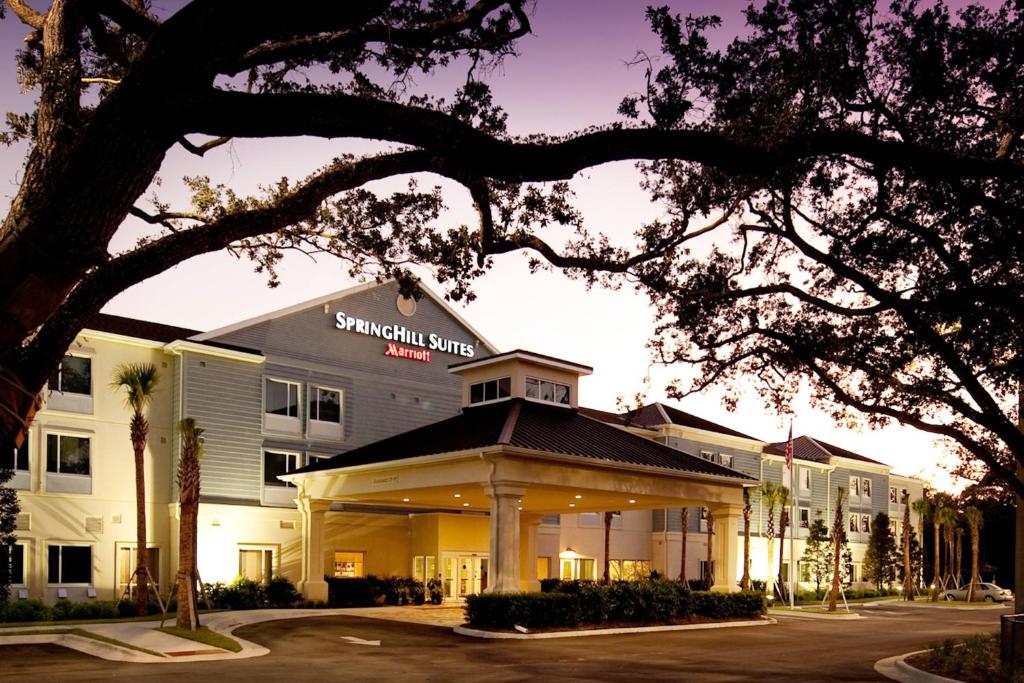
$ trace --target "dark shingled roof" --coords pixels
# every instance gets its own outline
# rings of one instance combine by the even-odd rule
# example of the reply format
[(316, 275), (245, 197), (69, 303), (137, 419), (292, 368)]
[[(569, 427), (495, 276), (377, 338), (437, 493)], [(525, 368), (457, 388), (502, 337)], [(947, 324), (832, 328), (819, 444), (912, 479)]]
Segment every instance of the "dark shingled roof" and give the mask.
[(448, 365), (449, 369), (455, 369), (463, 366), (485, 361), (491, 362), (498, 361), (520, 354), (526, 356), (532, 356), (539, 359), (553, 362), (575, 367), (590, 372), (594, 369), (589, 366), (559, 358), (522, 349), (515, 349), (513, 350), (480, 358), (476, 358), (458, 362)]
[(654, 432), (655, 430), (649, 427), (644, 427), (635, 423), (629, 424), (625, 416), (616, 413), (580, 406), (577, 409), (580, 414), (596, 420), (610, 424), (623, 427), (628, 426), (635, 428), (648, 430)]
[(744, 474), (582, 415), (577, 410), (518, 399), (466, 408), (457, 416), (364, 446), (296, 471), (300, 473), (395, 461), (408, 458), (503, 445), (612, 463), (658, 467), (693, 473), (734, 478), (738, 482), (754, 481)]
[(622, 414), (628, 424), (645, 427), (655, 427), (666, 423), (666, 416), (668, 419), (668, 423), (747, 439), (758, 440), (754, 437), (661, 403), (653, 403), (643, 406), (635, 411), (628, 411)]
[[(793, 439), (794, 458), (802, 460), (828, 464), (832, 457), (841, 457), (874, 464), (884, 465), (884, 463), (808, 436), (800, 436)], [(765, 447), (764, 452), (781, 456), (785, 455), (786, 441), (769, 444)]]
[(190, 339), (193, 335), (200, 335), (201, 331), (103, 313), (96, 313), (87, 319), (82, 328), (86, 329), (153, 341), (166, 344), (177, 340), (186, 340), (197, 344), (258, 355), (263, 355), (260, 350), (214, 341), (202, 341)]

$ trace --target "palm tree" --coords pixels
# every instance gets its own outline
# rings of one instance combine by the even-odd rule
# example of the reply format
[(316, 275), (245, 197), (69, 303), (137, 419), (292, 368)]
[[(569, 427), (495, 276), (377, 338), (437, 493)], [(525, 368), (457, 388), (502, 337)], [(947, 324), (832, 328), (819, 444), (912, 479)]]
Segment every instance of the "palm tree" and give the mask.
[[(920, 528), (924, 534), (924, 520), (934, 513), (934, 507), (931, 500), (926, 496), (913, 502), (911, 506), (914, 512), (919, 515), (920, 523)], [(934, 557), (932, 571), (932, 584), (937, 583), (938, 571), (938, 553), (936, 549)], [(925, 541), (922, 535), (922, 543)]]
[(954, 528), (954, 573), (953, 578), (954, 584), (958, 589), (961, 585), (961, 577), (962, 557), (963, 539), (964, 529), (959, 525)]
[(710, 590), (714, 584), (714, 575), (712, 567), (713, 556), (714, 517), (710, 508), (705, 508), (706, 512), (707, 551), (704, 578), (704, 590)]
[(788, 487), (784, 486), (779, 486), (780, 496), (779, 504), (781, 509), (780, 514), (780, 551), (778, 577), (778, 584), (780, 587), (780, 597), (784, 597), (786, 583), (783, 576), (783, 568), (785, 552), (785, 546), (786, 530), (790, 523), (790, 493)]
[(774, 519), (775, 507), (780, 504), (783, 486), (770, 481), (764, 481), (757, 489), (763, 506), (766, 506), (768, 515), (766, 531), (768, 559), (768, 575), (766, 581), (766, 590), (768, 595), (774, 595), (774, 586), (771, 569), (774, 563), (775, 517)]
[(611, 510), (604, 513), (604, 561), (602, 583), (606, 585), (610, 583), (610, 531), (614, 514)]
[(972, 552), (971, 557), (971, 578), (967, 593), (967, 602), (973, 601), (976, 588), (980, 583), (979, 558), (980, 528), (982, 528), (984, 521), (982, 512), (979, 508), (971, 506), (965, 509), (965, 517), (969, 527), (971, 539)]
[(838, 598), (841, 586), (841, 578), (840, 565), (842, 554), (842, 550), (846, 536), (844, 520), (843, 506), (845, 495), (845, 489), (838, 487), (835, 503), (835, 513), (832, 532), (833, 554), (832, 580), (830, 589), (828, 611), (836, 611)]
[(115, 390), (126, 389), (125, 404), (132, 412), (130, 427), (130, 436), (134, 452), (137, 518), (137, 554), (135, 575), (137, 588), (136, 609), (138, 615), (143, 616), (148, 613), (149, 583), (149, 571), (147, 565), (147, 535), (144, 454), (148, 442), (149, 424), (143, 412), (152, 400), (159, 378), (155, 365), (151, 363), (119, 364), (115, 369), (111, 386)]
[(679, 579), (684, 586), (687, 585), (686, 566), (689, 508), (685, 507), (681, 509), (681, 565)]
[(904, 507), (902, 538), (903, 560), (903, 596), (904, 600), (912, 601), (914, 598), (914, 587), (912, 561), (910, 544), (911, 522), (911, 510), (910, 497), (908, 492), (904, 491), (902, 497), (901, 501)]
[(200, 487), (200, 467), (201, 447), (200, 440), (203, 430), (197, 427), (194, 418), (185, 418), (179, 422), (178, 427), (181, 439), (181, 451), (177, 475), (179, 490), (180, 517), (179, 530), (179, 564), (176, 578), (177, 592), (177, 627), (195, 631), (199, 628), (198, 609), (198, 597), (196, 593), (196, 584), (198, 579), (197, 562), (197, 530)]
[(741, 578), (740, 587), (742, 591), (749, 591), (751, 587), (750, 564), (751, 564), (750, 551), (750, 527), (752, 515), (752, 506), (751, 501), (750, 488), (746, 487), (743, 490), (743, 495), (744, 505), (743, 509), (744, 531), (743, 560), (743, 573)]
[(944, 590), (952, 581), (953, 573), (954, 547), (954, 531), (958, 517), (956, 509), (950, 505), (945, 505), (939, 509), (938, 518), (943, 527), (946, 550), (946, 571), (942, 578), (941, 586)]
[(940, 540), (941, 514), (944, 508), (941, 500), (936, 500), (932, 505), (931, 509), (934, 537), (934, 565), (931, 594), (930, 599), (934, 602), (938, 602), (940, 575), (941, 571), (940, 552), (941, 547)]

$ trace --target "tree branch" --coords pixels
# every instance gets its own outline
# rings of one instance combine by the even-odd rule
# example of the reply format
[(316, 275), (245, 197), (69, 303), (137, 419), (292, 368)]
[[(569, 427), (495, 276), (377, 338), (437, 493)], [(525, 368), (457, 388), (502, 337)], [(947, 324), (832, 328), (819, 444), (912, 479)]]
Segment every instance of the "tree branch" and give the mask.
[(26, 25), (37, 30), (43, 29), (46, 16), (33, 8), (23, 0), (7, 0), (7, 4), (18, 18)]

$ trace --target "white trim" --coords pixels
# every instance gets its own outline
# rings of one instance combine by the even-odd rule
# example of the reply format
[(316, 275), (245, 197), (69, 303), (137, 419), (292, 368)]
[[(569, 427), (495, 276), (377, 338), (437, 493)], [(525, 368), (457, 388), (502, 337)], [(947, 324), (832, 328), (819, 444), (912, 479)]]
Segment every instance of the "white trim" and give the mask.
[(742, 437), (700, 428), (672, 423), (667, 423), (655, 427), (659, 432), (664, 432), (664, 436), (674, 436), (680, 438), (687, 438), (708, 443), (715, 443), (721, 446), (743, 448), (757, 454), (762, 455), (764, 446), (768, 446), (768, 442), (755, 439), (751, 437)]
[[(94, 566), (93, 568), (94, 556), (94, 543), (78, 541), (62, 541), (49, 539), (45, 541), (46, 551), (45, 563), (46, 569), (46, 587), (52, 588), (90, 587), (95, 585)], [(52, 547), (86, 547), (90, 549), (89, 572), (90, 581), (86, 583), (50, 582), (49, 571), (49, 549)], [(63, 578), (63, 552), (59, 552), (59, 559), (58, 568), (59, 578)]]
[[(512, 380), (510, 375), (506, 375), (501, 377), (483, 380), (469, 384), (469, 395), (466, 407), (473, 406), (485, 405), (509, 400), (514, 398), (511, 382)], [(485, 385), (491, 382), (496, 382), (496, 392), (498, 391), (497, 387), (497, 383), (505, 379), (509, 379), (509, 396), (475, 402), (472, 401), (472, 387), (479, 385)]]
[(564, 370), (580, 376), (592, 375), (593, 371), (590, 367), (548, 358), (526, 351), (514, 351), (464, 363), (459, 363), (447, 370), (451, 374), (459, 374), (468, 370), (513, 360), (521, 360), (546, 367)]
[(27, 578), (29, 574), (29, 562), (30, 554), (28, 550), (29, 546), (34, 540), (30, 538), (16, 538), (13, 547), (18, 547), (22, 548), (22, 575), (20, 581), (14, 581), (12, 576), (10, 586), (12, 588), (28, 588)]
[[(572, 385), (538, 377), (532, 377), (527, 374), (524, 378), (523, 395), (525, 399), (534, 401), (548, 405), (552, 405), (566, 407), (573, 407)], [(555, 400), (545, 400), (540, 397), (541, 385), (546, 382), (552, 384), (553, 388), (553, 395), (555, 387), (563, 387), (566, 389), (568, 401), (563, 403)], [(526, 395), (526, 389), (527, 385), (531, 381), (537, 383), (538, 397), (530, 397)]]
[(166, 345), (165, 343), (151, 340), (141, 337), (130, 336), (113, 333), (87, 328), (83, 328), (78, 335), (87, 339), (91, 338), (97, 340), (118, 343), (133, 346), (156, 350), (163, 349)]
[[(253, 543), (236, 542), (236, 563), (239, 567), (235, 577), (241, 576), (241, 551), (270, 551), (272, 556), (270, 576), (265, 577), (265, 581), (269, 582), (272, 577), (280, 573), (281, 549), (281, 544)], [(249, 579), (260, 581), (251, 577), (244, 577)], [(261, 559), (261, 571), (262, 569), (262, 557)]]
[[(199, 341), (206, 341), (264, 322), (320, 306), (327, 303), (394, 282), (393, 278), (382, 282), (374, 281), (363, 283), (309, 300), (295, 304), (196, 335), (192, 338)], [(497, 352), (496, 347), (474, 328), (452, 307), (423, 283), (418, 282), (420, 291), (429, 297), (455, 319), (461, 325), (474, 335), (492, 354)]]
[(184, 352), (191, 352), (215, 357), (241, 361), (256, 364), (262, 364), (266, 360), (264, 356), (253, 353), (239, 351), (217, 347), (186, 340), (178, 340), (168, 344), (163, 347), (166, 352), (175, 355), (180, 355)]
[[(67, 430), (60, 428), (52, 428), (45, 426), (42, 429), (43, 438), (40, 446), (41, 450), (41, 470), (43, 475), (55, 475), (85, 477), (91, 478), (92, 474), (93, 446), (94, 432), (87, 432), (75, 433), (74, 430)], [(89, 440), (89, 456), (88, 461), (89, 473), (84, 475), (59, 471), (52, 472), (48, 470), (48, 436), (52, 434), (58, 437), (58, 444), (57, 463), (59, 469), (60, 463), (60, 436), (74, 438)]]
[[(295, 470), (302, 468), (304, 459), (302, 452), (285, 449), (270, 448), (263, 446), (261, 450), (260, 467), (260, 502), (263, 507), (295, 507), (294, 498), (298, 496), (297, 486), (289, 480), (282, 479), (282, 475), (276, 478), (286, 483), (282, 486), (266, 485), (266, 457), (268, 453), (272, 453), (295, 457)], [(283, 503), (276, 501), (267, 501), (266, 492), (268, 488), (272, 491), (293, 491), (295, 495), (291, 496), (288, 503)]]

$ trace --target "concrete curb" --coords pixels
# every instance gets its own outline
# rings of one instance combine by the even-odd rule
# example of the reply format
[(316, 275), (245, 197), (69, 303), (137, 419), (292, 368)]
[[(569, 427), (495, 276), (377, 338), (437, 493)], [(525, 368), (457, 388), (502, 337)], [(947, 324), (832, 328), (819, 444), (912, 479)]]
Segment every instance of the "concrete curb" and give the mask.
[(934, 603), (930, 601), (920, 601), (910, 602), (900, 601), (899, 605), (914, 608), (926, 608), (950, 610), (983, 610), (1008, 609), (1013, 605), (1006, 603), (980, 603), (976, 606), (960, 605), (948, 605), (941, 601)]
[(839, 621), (864, 619), (864, 616), (856, 612), (829, 614), (825, 614), (807, 611), (793, 610), (770, 610), (769, 613), (774, 617), (791, 617), (801, 619), (813, 619), (833, 621)]
[(717, 629), (743, 627), (765, 626), (778, 623), (771, 617), (753, 621), (722, 622), (705, 624), (671, 625), (662, 626), (630, 627), (535, 633), (514, 633), (489, 631), (474, 629), (464, 625), (454, 627), (453, 631), (460, 635), (482, 639), (523, 640), (550, 639), (659, 632)]
[(112, 644), (81, 636), (61, 633), (51, 634), (41, 634), (5, 637), (0, 643), (4, 645), (55, 644), (106, 660), (133, 663), (155, 663), (166, 659)]
[(908, 664), (905, 660), (912, 656), (927, 652), (929, 650), (920, 650), (890, 657), (877, 661), (874, 666), (874, 670), (887, 678), (905, 683), (962, 683), (961, 681), (933, 674), (916, 668)]

